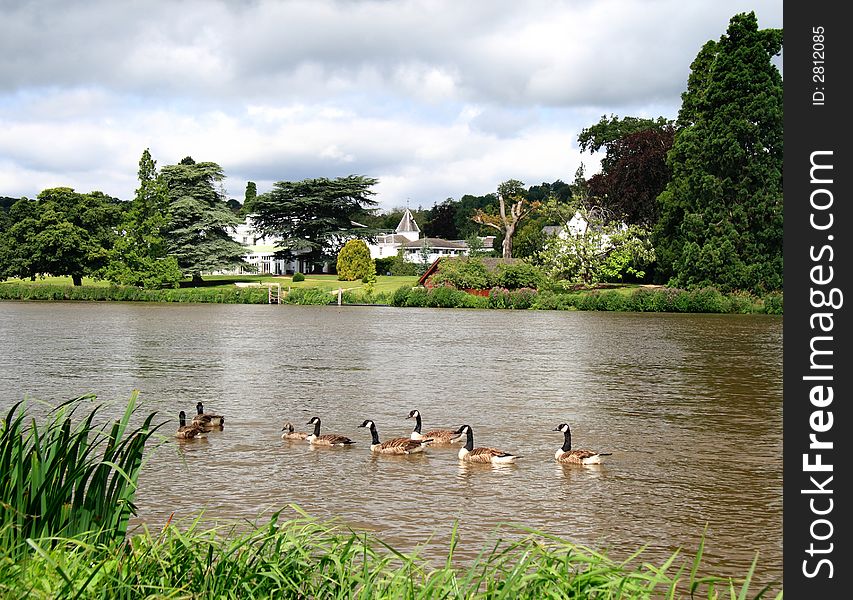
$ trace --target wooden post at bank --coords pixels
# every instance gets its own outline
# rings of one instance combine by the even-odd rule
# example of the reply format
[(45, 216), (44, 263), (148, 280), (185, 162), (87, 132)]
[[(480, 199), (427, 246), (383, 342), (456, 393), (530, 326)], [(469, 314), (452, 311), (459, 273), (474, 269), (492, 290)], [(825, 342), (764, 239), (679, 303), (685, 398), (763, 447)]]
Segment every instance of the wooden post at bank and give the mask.
[(338, 296), (337, 303), (338, 301), (338, 306), (341, 306), (342, 304), (342, 288), (339, 288), (338, 291)]

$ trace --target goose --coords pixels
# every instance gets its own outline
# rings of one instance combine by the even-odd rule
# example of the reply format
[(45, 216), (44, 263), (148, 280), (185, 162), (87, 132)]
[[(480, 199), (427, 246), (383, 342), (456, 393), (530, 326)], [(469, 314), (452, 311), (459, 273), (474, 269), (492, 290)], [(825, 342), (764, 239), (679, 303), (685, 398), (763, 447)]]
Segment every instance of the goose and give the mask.
[(584, 449), (572, 449), (571, 444), (571, 433), (569, 425), (565, 422), (556, 427), (553, 431), (560, 431), (564, 433), (564, 444), (555, 452), (555, 460), (560, 463), (569, 464), (580, 464), (584, 465), (599, 464), (602, 462), (602, 457), (611, 455), (613, 453), (602, 453)]
[(420, 412), (417, 410), (412, 410), (406, 418), (407, 419), (415, 418), (416, 422), (410, 437), (413, 440), (422, 440), (426, 438), (431, 438), (434, 445), (449, 445), (462, 440), (462, 436), (453, 430), (443, 429), (437, 429), (431, 430), (424, 434), (421, 433), (422, 421)]
[(475, 448), (473, 442), (473, 433), (472, 428), (468, 425), (464, 423), (455, 433), (460, 435), (466, 433), (466, 442), (464, 447), (460, 448), (458, 455), (459, 459), (467, 462), (505, 464), (515, 462), (520, 456), (489, 447), (481, 447)]
[(175, 434), (175, 437), (181, 439), (189, 439), (202, 438), (206, 437), (206, 431), (201, 427), (195, 424), (187, 424), (186, 419), (186, 414), (183, 410), (179, 412), (179, 426)]
[(321, 422), (319, 418), (315, 416), (306, 423), (309, 425), (314, 425), (314, 429), (312, 433), (307, 436), (306, 440), (313, 445), (324, 446), (346, 446), (356, 444), (350, 438), (342, 435), (334, 434), (329, 434), (319, 435)]
[(382, 454), (392, 454), (399, 455), (417, 453), (423, 452), (432, 440), (428, 438), (417, 440), (404, 437), (391, 438), (383, 442), (380, 442), (375, 423), (371, 420), (364, 420), (360, 427), (368, 427), (373, 438), (370, 447), (371, 452)]
[(204, 412), (203, 404), (200, 400), (196, 405), (197, 413), (193, 418), (193, 423), (206, 429), (211, 429), (215, 427), (224, 428), (224, 416)]
[(281, 438), (285, 440), (305, 440), (308, 435), (306, 432), (298, 432), (294, 431), (294, 427), (292, 423), (288, 421), (283, 424)]

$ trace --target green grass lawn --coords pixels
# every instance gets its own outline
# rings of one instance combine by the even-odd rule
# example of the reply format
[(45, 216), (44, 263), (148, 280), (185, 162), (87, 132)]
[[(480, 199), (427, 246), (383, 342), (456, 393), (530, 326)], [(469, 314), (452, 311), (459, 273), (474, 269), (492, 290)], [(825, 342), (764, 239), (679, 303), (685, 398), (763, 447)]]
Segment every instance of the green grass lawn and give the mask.
[[(283, 290), (302, 288), (313, 288), (331, 292), (340, 288), (344, 290), (362, 288), (363, 284), (361, 280), (351, 281), (339, 281), (336, 275), (305, 275), (305, 280), (300, 282), (293, 282), (291, 276), (258, 275), (208, 275), (203, 277), (204, 283), (199, 287), (212, 288), (219, 288), (232, 287), (239, 283), (244, 284), (281, 284)], [(391, 293), (401, 286), (408, 285), (415, 286), (418, 278), (414, 276), (377, 276), (374, 293)], [(40, 285), (72, 285), (72, 277), (42, 277), (34, 281), (14, 279), (10, 279), (8, 283), (19, 283)], [(83, 277), (83, 286), (107, 287), (111, 283)], [(182, 288), (193, 287), (188, 279), (181, 283)]]

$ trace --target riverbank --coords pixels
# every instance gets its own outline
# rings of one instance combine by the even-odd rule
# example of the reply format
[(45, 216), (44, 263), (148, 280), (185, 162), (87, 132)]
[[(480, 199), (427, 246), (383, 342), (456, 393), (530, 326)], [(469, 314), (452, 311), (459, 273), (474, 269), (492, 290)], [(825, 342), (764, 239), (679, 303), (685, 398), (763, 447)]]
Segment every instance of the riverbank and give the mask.
[(783, 296), (781, 292), (758, 297), (743, 293), (723, 294), (713, 288), (686, 290), (656, 286), (628, 285), (611, 285), (568, 290), (547, 290), (491, 288), (483, 296), (445, 287), (429, 289), (417, 286), (415, 277), (379, 277), (372, 289), (359, 282), (339, 282), (334, 275), (307, 276), (304, 281), (294, 282), (288, 277), (256, 276), (212, 276), (199, 287), (184, 286), (174, 289), (149, 290), (132, 287), (114, 286), (87, 281), (81, 286), (74, 286), (63, 278), (53, 278), (32, 282), (13, 281), (0, 283), (0, 300), (45, 301), (110, 301), (247, 304), (352, 305), (376, 305), (404, 307), (609, 311), (783, 315)]

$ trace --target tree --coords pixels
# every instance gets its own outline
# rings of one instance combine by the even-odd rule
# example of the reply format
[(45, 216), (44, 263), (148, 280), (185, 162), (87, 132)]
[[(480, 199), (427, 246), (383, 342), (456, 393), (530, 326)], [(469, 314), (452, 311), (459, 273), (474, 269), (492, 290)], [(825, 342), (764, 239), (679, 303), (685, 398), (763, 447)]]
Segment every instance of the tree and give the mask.
[(185, 157), (180, 164), (163, 166), (160, 177), (168, 193), (170, 220), (167, 233), (168, 253), (176, 258), (183, 273), (191, 275), (195, 284), (202, 281), (201, 272), (238, 267), (249, 268), (244, 259), (245, 248), (229, 236), (228, 230), (243, 222), (227, 208), (222, 190), (217, 187), (224, 178), (221, 167), (213, 162), (196, 162), (190, 157)]
[(660, 217), (657, 198), (670, 180), (670, 170), (666, 162), (668, 152), (672, 147), (675, 131), (673, 126), (669, 123), (635, 131), (605, 143), (606, 155), (602, 162), (602, 172), (588, 179), (589, 195), (599, 204), (611, 212), (616, 218), (627, 223), (652, 227)]
[(118, 284), (150, 288), (177, 287), (182, 275), (176, 257), (167, 255), (167, 245), (163, 235), (168, 223), (168, 193), (157, 174), (156, 163), (146, 148), (139, 161), (138, 176), (139, 184), (130, 208), (120, 228), (120, 232), (108, 256), (108, 263), (99, 275), (103, 278)]
[(446, 200), (432, 207), (427, 213), (427, 220), (421, 224), (421, 228), (425, 236), (450, 240), (459, 239), (459, 233), (455, 221), (458, 205), (452, 198), (447, 198)]
[[(494, 228), (503, 233), (502, 252), (503, 258), (507, 259), (512, 258), (512, 250), (513, 236), (520, 222), (539, 206), (539, 202), (528, 202), (526, 191), (522, 182), (510, 179), (504, 182), (498, 186), (499, 215), (489, 214), (479, 208), (472, 218), (474, 222)], [(509, 212), (507, 212), (507, 204), (509, 204)]]
[(548, 238), (537, 262), (549, 277), (556, 281), (564, 281), (571, 284), (581, 283), (587, 285), (603, 282), (622, 281), (626, 276), (641, 279), (645, 276), (645, 268), (656, 260), (651, 242), (649, 230), (636, 225), (626, 225), (605, 217), (605, 212), (598, 207), (588, 208), (582, 207), (576, 212), (580, 216), (581, 228), (576, 233), (569, 231)]
[(338, 255), (337, 262), (337, 267), (338, 279), (342, 281), (352, 281), (362, 279), (372, 274), (375, 276), (375, 264), (370, 255), (370, 251), (366, 243), (362, 240), (357, 239), (353, 239), (346, 242)]
[(252, 213), (254, 209), (254, 203), (257, 197), (257, 187), (255, 183), (256, 182), (248, 181), (246, 187), (244, 194), (244, 200), (242, 205), (240, 214), (244, 216)]
[(115, 238), (115, 228), (121, 217), (121, 207), (119, 201), (96, 191), (88, 194), (77, 193), (71, 188), (62, 187), (43, 190), (34, 201), (22, 198), (10, 210), (11, 225), (8, 230), (7, 239), (11, 252), (8, 258), (7, 276), (34, 279), (37, 275), (71, 276), (74, 286), (82, 285), (83, 276), (95, 275), (104, 265)]
[(353, 238), (368, 238), (376, 232), (371, 228), (360, 227), (353, 223), (366, 215), (368, 209), (378, 204), (369, 197), (375, 194), (370, 188), (379, 181), (370, 177), (351, 175), (346, 177), (307, 179), (298, 182), (282, 181), (276, 182), (271, 191), (257, 196), (254, 205), (253, 217), (256, 228), (262, 235), (279, 237), (277, 256), (288, 259), (298, 257), (317, 263), (335, 258), (345, 240)]
[(781, 75), (770, 59), (782, 49), (782, 29), (759, 30), (755, 13), (736, 14), (730, 21), (728, 29), (718, 42), (708, 41), (694, 60), (678, 119), (679, 127), (668, 160), (672, 173), (671, 180), (659, 198), (661, 217), (654, 231), (660, 273), (670, 278), (670, 284), (688, 287), (716, 286), (723, 290), (741, 289), (761, 293), (782, 288), (782, 225), (783, 99)]
[[(671, 121), (661, 116), (656, 119), (650, 119), (634, 117), (619, 117), (611, 114), (609, 119), (603, 114), (598, 123), (582, 130), (578, 137), (580, 151), (596, 152), (604, 148), (606, 152), (610, 145), (632, 134), (652, 129), (661, 129), (672, 124)], [(605, 166), (608, 157), (606, 155), (601, 166)]]

